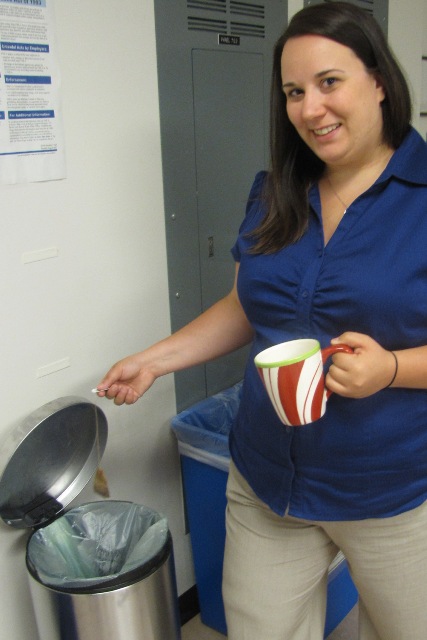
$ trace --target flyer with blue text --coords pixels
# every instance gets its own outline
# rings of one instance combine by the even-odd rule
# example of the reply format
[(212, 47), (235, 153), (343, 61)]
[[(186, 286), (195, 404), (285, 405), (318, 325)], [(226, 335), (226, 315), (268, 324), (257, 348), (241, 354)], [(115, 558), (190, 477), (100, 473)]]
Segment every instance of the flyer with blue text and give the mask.
[(60, 76), (55, 43), (53, 0), (0, 0), (0, 184), (10, 184), (61, 179), (65, 177), (65, 156), (60, 95)]

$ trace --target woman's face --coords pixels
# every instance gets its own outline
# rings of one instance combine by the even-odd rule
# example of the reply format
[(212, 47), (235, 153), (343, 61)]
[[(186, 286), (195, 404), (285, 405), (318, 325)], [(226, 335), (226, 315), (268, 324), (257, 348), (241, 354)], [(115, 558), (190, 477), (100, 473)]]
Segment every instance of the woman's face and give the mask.
[(313, 35), (290, 38), (284, 46), (281, 62), (282, 81), (288, 117), (300, 136), (315, 154), (330, 167), (359, 167), (374, 160), (376, 152), (381, 152), (383, 124), (381, 104), (385, 97), (383, 87), (375, 76), (369, 73), (362, 62), (351, 49), (325, 37)]

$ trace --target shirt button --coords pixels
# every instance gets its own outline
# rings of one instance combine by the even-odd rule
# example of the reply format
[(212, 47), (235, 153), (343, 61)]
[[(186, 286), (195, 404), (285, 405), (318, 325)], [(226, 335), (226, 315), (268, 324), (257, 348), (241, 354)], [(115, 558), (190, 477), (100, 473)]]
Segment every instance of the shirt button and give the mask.
[(289, 433), (290, 433), (292, 429), (290, 428), (292, 427), (286, 426), (286, 432)]
[(305, 300), (308, 297), (309, 293), (307, 290), (305, 290), (302, 292), (302, 296)]

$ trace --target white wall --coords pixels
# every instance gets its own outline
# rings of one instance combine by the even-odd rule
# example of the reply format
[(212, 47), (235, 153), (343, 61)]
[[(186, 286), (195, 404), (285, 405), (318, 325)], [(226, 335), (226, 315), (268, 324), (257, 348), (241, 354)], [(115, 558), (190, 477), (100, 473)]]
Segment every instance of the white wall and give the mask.
[(421, 108), (423, 115), (420, 119), (420, 131), (425, 139), (427, 139), (427, 3), (424, 3), (423, 12), (423, 38), (422, 53), (425, 58), (422, 62), (422, 77), (421, 100)]
[(298, 11), (302, 9), (304, 5), (304, 4), (303, 0), (288, 0), (288, 13), (289, 19)]
[(389, 26), (388, 33), (389, 41), (404, 71), (410, 86), (413, 103), (413, 125), (420, 130), (420, 118), (422, 73), (423, 35), (423, 17), (425, 0), (413, 0), (407, 3), (400, 0), (389, 0)]
[[(159, 380), (143, 400), (131, 407), (118, 407), (94, 397), (90, 391), (113, 362), (158, 340), (169, 332), (169, 322), (153, 4), (152, 0), (55, 0), (57, 44), (62, 74), (62, 93), (68, 170), (66, 180), (1, 187), (1, 216), (0, 287), (3, 310), (1, 316), (2, 409), (0, 440), (32, 410), (57, 397), (76, 394), (98, 402), (107, 415), (110, 431), (103, 463), (113, 498), (129, 500), (148, 505), (168, 515), (173, 536), (180, 594), (194, 584), (188, 536), (184, 535), (178, 458), (175, 441), (169, 430), (169, 420), (176, 410), (172, 376)], [(9, 640), (35, 640), (34, 619), (28, 590), (24, 554), (28, 534), (0, 525), (0, 620)], [(57, 245), (60, 257), (30, 264), (21, 264), (22, 253)], [(37, 368), (69, 356), (72, 366), (55, 374), (36, 379)], [(82, 502), (97, 498), (89, 486), (80, 497)]]

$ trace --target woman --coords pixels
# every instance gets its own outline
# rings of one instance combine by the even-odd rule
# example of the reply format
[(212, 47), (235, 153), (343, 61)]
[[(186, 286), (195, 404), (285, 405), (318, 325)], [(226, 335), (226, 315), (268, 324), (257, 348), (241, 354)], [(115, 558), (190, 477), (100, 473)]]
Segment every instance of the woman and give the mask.
[[(359, 594), (360, 640), (424, 640), (427, 626), (427, 281), (427, 145), (410, 126), (411, 109), (407, 85), (374, 18), (351, 4), (334, 2), (309, 7), (296, 14), (275, 47), (272, 94), (271, 172), (256, 176), (241, 230), (233, 252), (237, 265), (235, 286), (229, 295), (173, 336), (113, 366), (99, 386), (118, 404), (135, 402), (160, 375), (214, 358), (252, 341), (252, 350), (246, 370), (240, 410), (229, 440), (232, 459), (228, 484), (227, 531), (223, 592), (230, 640), (319, 640), (323, 638), (328, 566), (340, 548), (345, 555)], [(318, 421), (300, 428), (284, 428), (276, 416), (254, 366), (252, 357), (269, 345), (301, 337), (317, 338), (323, 347), (336, 340), (352, 346), (354, 354), (336, 353), (325, 380), (332, 394), (325, 415)]]

